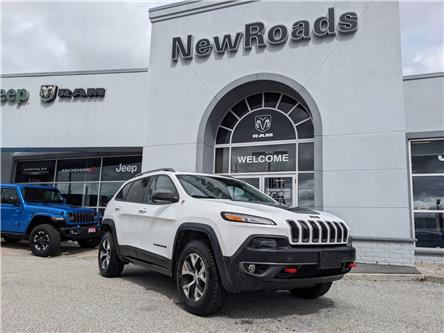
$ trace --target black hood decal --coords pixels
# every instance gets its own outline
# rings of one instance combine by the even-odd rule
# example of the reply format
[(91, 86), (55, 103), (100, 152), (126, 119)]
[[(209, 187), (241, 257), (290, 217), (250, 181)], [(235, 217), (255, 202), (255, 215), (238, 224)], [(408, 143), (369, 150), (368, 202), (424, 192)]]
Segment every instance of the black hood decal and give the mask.
[(281, 207), (281, 208), (291, 212), (303, 214), (310, 214), (319, 215), (319, 212), (316, 211), (308, 208), (296, 207)]

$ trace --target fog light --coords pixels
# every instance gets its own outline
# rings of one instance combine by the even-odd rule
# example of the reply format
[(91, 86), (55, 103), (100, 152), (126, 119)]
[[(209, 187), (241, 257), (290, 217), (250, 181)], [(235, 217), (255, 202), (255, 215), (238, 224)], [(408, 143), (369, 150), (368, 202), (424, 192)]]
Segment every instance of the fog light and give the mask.
[(257, 267), (253, 264), (249, 264), (247, 267), (247, 271), (250, 273), (254, 273), (254, 272), (256, 268)]

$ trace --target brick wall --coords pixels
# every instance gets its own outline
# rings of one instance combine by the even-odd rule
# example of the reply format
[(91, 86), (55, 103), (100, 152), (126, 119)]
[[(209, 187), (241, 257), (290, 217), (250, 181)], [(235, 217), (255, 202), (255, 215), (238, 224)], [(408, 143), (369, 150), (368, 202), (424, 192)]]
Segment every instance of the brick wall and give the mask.
[(353, 245), (356, 249), (357, 258), (357, 262), (387, 265), (415, 266), (415, 251), (414, 242), (408, 242), (404, 241), (400, 242), (394, 241), (385, 241), (363, 240), (353, 240)]

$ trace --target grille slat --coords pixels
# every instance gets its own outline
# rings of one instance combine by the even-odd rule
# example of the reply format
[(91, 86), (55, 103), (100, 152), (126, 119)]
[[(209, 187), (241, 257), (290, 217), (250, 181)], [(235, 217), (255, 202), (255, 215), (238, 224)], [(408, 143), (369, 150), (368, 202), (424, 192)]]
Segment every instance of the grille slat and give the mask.
[(335, 221), (309, 220), (287, 220), (291, 230), (291, 242), (294, 244), (311, 245), (324, 244), (328, 245), (335, 244), (343, 244), (347, 243), (349, 231), (348, 227), (344, 223)]
[(95, 214), (94, 212), (78, 212), (74, 213), (74, 221), (72, 222), (79, 223), (89, 223), (94, 222), (94, 218)]

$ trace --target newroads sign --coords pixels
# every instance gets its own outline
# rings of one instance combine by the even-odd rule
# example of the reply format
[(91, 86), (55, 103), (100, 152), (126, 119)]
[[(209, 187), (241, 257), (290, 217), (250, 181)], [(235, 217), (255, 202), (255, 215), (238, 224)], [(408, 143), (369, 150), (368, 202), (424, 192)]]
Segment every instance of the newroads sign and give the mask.
[(194, 37), (190, 33), (184, 41), (181, 37), (173, 37), (172, 42), (172, 61), (177, 62), (181, 57), (184, 61), (193, 59), (194, 54), (199, 57), (208, 57), (214, 51), (217, 55), (222, 55), (228, 52), (234, 53), (238, 51), (242, 41), (244, 49), (249, 50), (255, 45), (259, 48), (264, 48), (268, 45), (281, 45), (286, 43), (289, 38), (294, 42), (308, 41), (312, 38), (312, 34), (316, 38), (323, 38), (336, 35), (336, 33), (343, 34), (351, 34), (358, 30), (358, 15), (354, 12), (346, 12), (340, 15), (336, 24), (335, 9), (330, 7), (326, 16), (322, 16), (316, 19), (311, 28), (309, 20), (300, 20), (294, 23), (290, 29), (286, 26), (281, 24), (275, 25), (267, 30), (263, 22), (257, 22), (246, 24), (244, 30), (236, 33), (235, 35), (227, 34), (222, 37), (216, 36), (211, 39), (207, 38), (203, 38), (194, 43)]

